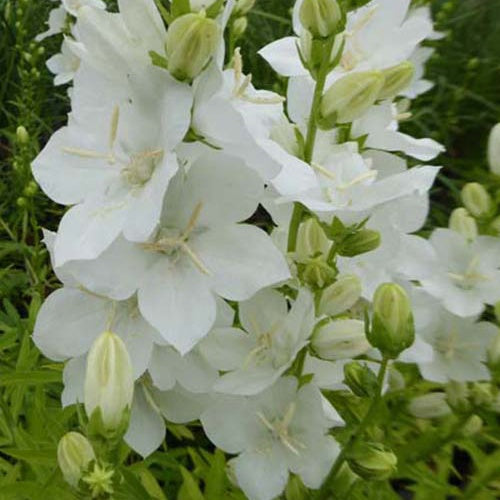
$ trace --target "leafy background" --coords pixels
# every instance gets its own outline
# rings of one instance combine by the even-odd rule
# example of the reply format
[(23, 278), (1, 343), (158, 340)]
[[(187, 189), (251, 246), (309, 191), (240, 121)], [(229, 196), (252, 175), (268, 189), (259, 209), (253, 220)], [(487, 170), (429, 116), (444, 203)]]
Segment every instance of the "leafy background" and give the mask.
[[(0, 0), (0, 441), (0, 500), (71, 499), (79, 498), (63, 481), (56, 463), (56, 443), (65, 432), (83, 425), (75, 408), (60, 409), (62, 366), (43, 358), (30, 339), (38, 308), (45, 297), (58, 286), (41, 239), (41, 227), (56, 228), (63, 210), (48, 201), (33, 182), (29, 164), (53, 131), (64, 123), (69, 103), (65, 88), (54, 88), (44, 60), (58, 51), (60, 40), (47, 40), (42, 46), (32, 41), (35, 35), (45, 29), (44, 22), (53, 3), (48, 0)], [(500, 0), (439, 0), (431, 3), (439, 29), (448, 35), (438, 43), (427, 74), (436, 84), (434, 89), (413, 104), (413, 117), (403, 126), (416, 136), (430, 136), (446, 145), (447, 151), (438, 161), (444, 167), (434, 191), (430, 226), (446, 225), (449, 212), (459, 204), (460, 189), (465, 181), (478, 180), (497, 190), (500, 186), (488, 175), (484, 159), (488, 131), (500, 118)], [(393, 394), (387, 403), (385, 424), (372, 431), (397, 450), (400, 463), (396, 481), (364, 484), (351, 490), (348, 498), (371, 499), (413, 498), (418, 499), (474, 498), (487, 500), (500, 497), (500, 422), (494, 413), (484, 410), (480, 415), (485, 423), (480, 433), (466, 426), (468, 415), (457, 415), (435, 422), (410, 419), (404, 409), (408, 396), (427, 392), (431, 388), (410, 372), (405, 374), (409, 387)], [(164, 447), (144, 462), (124, 448), (124, 487), (117, 491), (116, 498), (133, 498), (213, 500), (243, 498), (224, 477), (226, 457), (209, 446), (197, 427), (170, 426)], [(291, 32), (289, 13), (293, 0), (259, 0), (249, 16), (249, 28), (243, 45), (246, 71), (251, 70), (257, 86), (284, 91), (285, 85), (256, 54), (259, 47)], [(360, 403), (341, 396), (338, 402), (346, 419), (356, 420)], [(286, 500), (307, 498), (296, 481), (287, 489)], [(26, 128), (30, 137), (23, 141), (15, 132), (20, 125)], [(351, 6), (366, 2), (350, 0)], [(339, 488), (337, 498), (346, 498)]]

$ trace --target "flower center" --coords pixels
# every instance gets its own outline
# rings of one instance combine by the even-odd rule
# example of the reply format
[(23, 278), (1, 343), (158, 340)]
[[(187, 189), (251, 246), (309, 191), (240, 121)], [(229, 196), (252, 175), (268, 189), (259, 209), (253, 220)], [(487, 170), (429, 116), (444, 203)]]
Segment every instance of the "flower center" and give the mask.
[(479, 283), (491, 280), (490, 278), (479, 272), (478, 267), (480, 262), (478, 256), (475, 256), (470, 262), (468, 266), (463, 274), (449, 272), (448, 276), (455, 281), (458, 287), (466, 290), (470, 290), (476, 287)]
[(298, 456), (300, 455), (300, 449), (306, 449), (305, 445), (291, 435), (289, 428), (294, 416), (296, 409), (296, 404), (292, 402), (288, 407), (282, 419), (277, 418), (270, 422), (262, 412), (258, 412), (257, 415), (262, 424), (269, 430), (273, 438), (274, 439), (279, 441), (288, 449), (293, 453)]

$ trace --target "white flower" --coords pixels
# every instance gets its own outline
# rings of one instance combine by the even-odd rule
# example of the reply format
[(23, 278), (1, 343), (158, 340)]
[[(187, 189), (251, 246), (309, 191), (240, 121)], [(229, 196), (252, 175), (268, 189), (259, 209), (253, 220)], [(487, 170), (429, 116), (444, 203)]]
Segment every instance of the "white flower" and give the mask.
[(463, 317), (478, 315), (483, 311), (485, 304), (495, 304), (500, 298), (500, 240), (487, 236), (480, 236), (473, 241), (468, 240), (462, 235), (450, 229), (436, 229), (428, 240), (415, 236), (405, 236), (401, 253), (397, 260), (399, 269), (402, 275), (408, 278), (420, 281), (424, 291), (441, 301), (444, 307), (454, 314)]
[(195, 162), (187, 173), (180, 171), (172, 182), (167, 193), (163, 217), (153, 238), (143, 244), (132, 244), (119, 237), (97, 260), (90, 262), (71, 262), (67, 265), (87, 289), (118, 299), (128, 298), (138, 290), (139, 309), (150, 324), (159, 330), (165, 339), (183, 354), (187, 352), (208, 333), (215, 320), (217, 295), (232, 300), (246, 300), (259, 290), (287, 279), (290, 274), (284, 258), (264, 232), (256, 227), (237, 223), (252, 215), (261, 196), (263, 186), (257, 175), (234, 158), (220, 153), (212, 153)]
[(415, 75), (409, 87), (402, 92), (402, 95), (410, 99), (414, 99), (419, 96), (425, 93), (434, 87), (434, 83), (424, 78), (426, 64), (436, 50), (429, 47), (418, 47), (409, 59), (413, 63), (415, 70)]
[(77, 16), (79, 11), (82, 7), (87, 6), (92, 8), (104, 10), (106, 8), (106, 4), (101, 0), (61, 0), (64, 7), (68, 13), (74, 16)]
[(52, 9), (49, 15), (49, 18), (47, 22), (48, 26), (48, 30), (44, 32), (39, 34), (35, 37), (35, 41), (40, 42), (47, 38), (57, 34), (61, 33), (66, 23), (67, 13), (64, 7), (61, 4), (59, 7)]
[[(484, 380), (490, 379), (489, 371), (486, 366), (487, 350), (491, 343), (498, 333), (498, 328), (490, 322), (476, 322), (476, 318), (463, 318), (450, 313), (442, 308), (427, 302), (424, 312), (418, 307), (414, 309), (417, 326), (417, 335), (433, 348), (433, 358), (425, 360), (416, 360), (423, 377), (428, 380), (443, 383), (453, 380), (461, 382)], [(426, 317), (421, 320), (420, 315), (424, 315)]]
[(250, 500), (271, 500), (282, 493), (287, 483), (290, 472), (299, 475), (306, 486), (310, 488), (318, 488), (326, 476), (340, 450), (333, 438), (325, 436), (330, 425), (324, 414), (320, 390), (312, 385), (306, 385), (297, 390), (297, 379), (287, 377), (279, 380), (276, 384), (260, 395), (252, 398), (238, 397), (230, 397), (217, 402), (202, 414), (201, 421), (208, 437), (217, 446), (228, 453), (240, 455), (231, 462), (239, 485)]
[(155, 68), (150, 69), (150, 85), (144, 89), (133, 84), (114, 93), (114, 86), (101, 82), (94, 71), (83, 68), (77, 77), (73, 95), (74, 112), (70, 117), (69, 124), (55, 133), (33, 164), (34, 176), (48, 196), (59, 203), (76, 206), (67, 212), (61, 222), (55, 246), (55, 264), (60, 265), (69, 260), (96, 258), (121, 234), (132, 241), (144, 241), (150, 236), (159, 222), (164, 196), (170, 180), (177, 171), (177, 159), (171, 152), (183, 138), (189, 127), (192, 98), (190, 88), (175, 81), (167, 73)]
[(62, 85), (70, 82), (73, 78), (80, 65), (80, 58), (73, 53), (71, 46), (65, 37), (61, 47), (61, 53), (55, 55), (48, 59), (46, 63), (49, 70), (55, 75), (54, 82), (55, 85)]
[(256, 170), (265, 181), (276, 176), (281, 167), (280, 158), (275, 158), (277, 146), (270, 138), (272, 127), (284, 120), (283, 105), (283, 98), (272, 92), (255, 89), (251, 82), (251, 76), (243, 73), (243, 62), (238, 48), (233, 59), (234, 69), (228, 69), (222, 72), (214, 63), (196, 82), (196, 92), (192, 126), (194, 131), (208, 143), (244, 160), (248, 166)]
[(201, 351), (211, 364), (226, 373), (214, 384), (214, 391), (228, 394), (245, 395), (253, 395), (261, 392), (275, 382), (293, 362), (301, 348), (306, 345), (314, 326), (314, 307), (312, 295), (303, 288), (289, 311), (286, 299), (282, 294), (272, 290), (263, 290), (247, 301), (240, 304), (239, 313), (240, 322), (246, 331), (230, 328), (215, 328), (200, 345)]

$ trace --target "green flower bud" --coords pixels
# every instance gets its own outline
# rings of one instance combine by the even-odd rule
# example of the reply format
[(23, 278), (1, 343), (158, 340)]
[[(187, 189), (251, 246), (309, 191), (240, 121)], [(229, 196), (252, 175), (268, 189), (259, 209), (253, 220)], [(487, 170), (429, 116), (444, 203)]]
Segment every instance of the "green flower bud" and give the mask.
[(366, 72), (353, 73), (342, 78), (335, 82), (327, 91), (322, 98), (320, 106), (320, 110), (319, 125), (324, 129), (332, 128), (338, 123), (349, 123), (362, 116), (376, 101), (383, 87), (385, 79), (381, 71), (368, 71)]
[(469, 390), (467, 384), (460, 382), (454, 381), (450, 381), (446, 386), (447, 404), (457, 413), (464, 413), (468, 412), (470, 408), (469, 395)]
[(355, 233), (346, 237), (338, 250), (338, 255), (345, 257), (353, 257), (376, 250), (380, 246), (381, 240), (380, 232), (367, 229), (362, 229)]
[(466, 422), (462, 430), (463, 435), (466, 437), (470, 437), (476, 435), (482, 431), (483, 425), (483, 420), (477, 415), (472, 415)]
[(232, 29), (233, 31), (233, 35), (237, 38), (241, 38), (239, 37), (243, 36), (247, 29), (248, 25), (248, 21), (246, 17), (239, 17), (233, 21)]
[(177, 18), (170, 26), (167, 34), (166, 45), (166, 52), (168, 63), (168, 69), (173, 76), (179, 80), (191, 80), (200, 74), (216, 51), (220, 37), (220, 31), (219, 27), (215, 21), (206, 17), (203, 11), (197, 14), (187, 14)]
[(415, 67), (411, 62), (405, 61), (393, 67), (383, 70), (383, 75), (385, 79), (384, 85), (379, 94), (378, 99), (382, 100), (391, 99), (395, 97), (410, 85), (415, 74)]
[(378, 481), (388, 480), (397, 469), (397, 465), (398, 461), (396, 455), (389, 449), (378, 443), (362, 443), (355, 448), (348, 458), (349, 465), (353, 471), (365, 480)]
[(18, 126), (16, 131), (17, 141), (21, 144), (25, 144), (29, 142), (29, 135), (25, 127), (21, 125), (22, 126)]
[(451, 409), (447, 403), (447, 395), (443, 392), (435, 392), (413, 398), (408, 407), (409, 412), (414, 416), (421, 419), (429, 419), (440, 418), (451, 414)]
[(322, 289), (326, 286), (330, 285), (335, 280), (337, 272), (333, 267), (328, 264), (323, 256), (319, 256), (315, 258), (309, 259), (304, 263), (297, 263), (297, 267), (299, 271), (299, 275), (303, 281), (311, 287), (311, 288)]
[(494, 174), (500, 175), (500, 123), (493, 127), (490, 133), (488, 144), (488, 161), (490, 169)]
[(478, 382), (471, 385), (470, 394), (472, 403), (477, 407), (488, 407), (494, 403), (495, 397), (493, 393), (493, 387), (490, 383), (482, 382)]
[(367, 365), (356, 361), (352, 361), (344, 366), (344, 382), (356, 396), (369, 398), (374, 396), (378, 390), (378, 382), (377, 377)]
[(456, 208), (452, 213), (450, 217), (449, 224), (450, 229), (464, 236), (467, 240), (471, 241), (475, 240), (478, 234), (478, 229), (476, 221), (469, 213), (465, 208)]
[(343, 16), (340, 6), (336, 0), (304, 0), (300, 8), (299, 14), (302, 25), (316, 38), (326, 38), (331, 36), (337, 32)]
[(327, 237), (321, 225), (316, 218), (309, 218), (300, 225), (297, 238), (296, 253), (296, 257), (297, 261), (302, 262), (306, 260), (320, 255), (327, 256), (332, 243)]
[(322, 359), (331, 360), (348, 359), (357, 357), (367, 352), (371, 347), (365, 336), (365, 325), (363, 321), (352, 319), (340, 319), (328, 323), (317, 329), (312, 338), (312, 346), (317, 355)]
[(368, 333), (368, 339), (372, 345), (381, 351), (383, 355), (392, 358), (397, 358), (399, 354), (413, 344), (415, 337), (415, 332), (414, 321), (410, 302), (406, 291), (399, 285), (392, 283), (387, 283), (379, 286), (375, 293), (373, 301), (373, 316), (371, 328)]
[(59, 466), (65, 479), (71, 486), (76, 487), (82, 476), (82, 472), (87, 468), (90, 462), (96, 458), (94, 451), (89, 441), (82, 435), (76, 432), (69, 432), (63, 436), (59, 442), (57, 452), (57, 457)]
[(256, 1), (257, 0), (237, 0), (234, 10), (235, 15), (242, 16), (246, 15), (253, 7), (255, 5)]
[(474, 217), (482, 218), (491, 216), (494, 214), (495, 208), (492, 198), (484, 186), (478, 183), (468, 183), (463, 187), (461, 195), (464, 205)]
[(99, 409), (105, 430), (115, 430), (120, 427), (126, 415), (126, 411), (131, 408), (134, 388), (133, 371), (129, 354), (123, 341), (114, 333), (107, 331), (100, 335), (94, 342), (88, 354), (87, 365), (84, 388), (84, 397), (85, 409), (90, 419), (95, 410)]
[(335, 282), (323, 291), (319, 305), (319, 313), (331, 316), (335, 316), (353, 307), (358, 301), (362, 292), (361, 281), (356, 275), (342, 275)]

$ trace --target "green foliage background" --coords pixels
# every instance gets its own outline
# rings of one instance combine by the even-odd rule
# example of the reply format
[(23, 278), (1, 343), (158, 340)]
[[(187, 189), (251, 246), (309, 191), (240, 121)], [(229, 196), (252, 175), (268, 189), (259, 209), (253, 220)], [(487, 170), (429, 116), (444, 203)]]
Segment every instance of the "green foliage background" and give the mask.
[[(49, 202), (31, 180), (30, 162), (54, 130), (64, 123), (68, 107), (66, 89), (52, 87), (52, 78), (44, 66), (45, 60), (58, 50), (60, 40), (47, 40), (42, 46), (33, 42), (34, 36), (45, 29), (44, 22), (53, 3), (47, 0), (0, 0), (0, 500), (73, 499), (79, 498), (63, 481), (56, 463), (56, 445), (63, 434), (84, 424), (74, 408), (60, 409), (62, 366), (47, 360), (37, 351), (30, 338), (37, 312), (45, 296), (58, 286), (50, 268), (47, 254), (41, 241), (41, 227), (56, 228), (63, 209)], [(437, 51), (429, 66), (428, 78), (436, 82), (435, 88), (415, 103), (412, 118), (404, 126), (417, 136), (430, 136), (446, 145), (448, 152), (438, 160), (445, 167), (434, 190), (431, 225), (446, 225), (449, 212), (459, 204), (459, 191), (465, 181), (476, 180), (498, 189), (485, 167), (485, 150), (488, 131), (500, 118), (500, 0), (439, 0), (432, 3), (438, 29), (447, 33), (447, 38), (436, 43)], [(484, 430), (472, 435), (465, 426), (469, 413), (435, 422), (414, 421), (404, 410), (408, 396), (427, 392), (431, 386), (417, 381), (416, 373), (405, 373), (409, 387), (393, 394), (387, 403), (385, 425), (372, 431), (398, 451), (400, 465), (396, 480), (391, 483), (364, 483), (344, 497), (339, 485), (338, 498), (371, 499), (413, 498), (419, 500), (457, 498), (495, 499), (500, 497), (500, 425), (495, 413), (483, 411)], [(133, 498), (214, 500), (244, 498), (232, 488), (223, 473), (226, 459), (221, 452), (215, 453), (196, 427), (170, 426), (164, 447), (144, 462), (124, 449), (124, 484), (117, 489), (116, 498)], [(285, 85), (256, 54), (259, 47), (291, 32), (289, 11), (293, 0), (259, 0), (250, 15), (247, 36), (242, 44), (246, 69), (252, 71), (257, 86), (284, 91)], [(347, 421), (357, 421), (362, 404), (346, 396), (337, 402)], [(300, 485), (293, 483), (287, 491), (287, 500), (303, 498)], [(30, 135), (27, 142), (20, 141), (16, 134), (18, 126), (24, 126)]]

